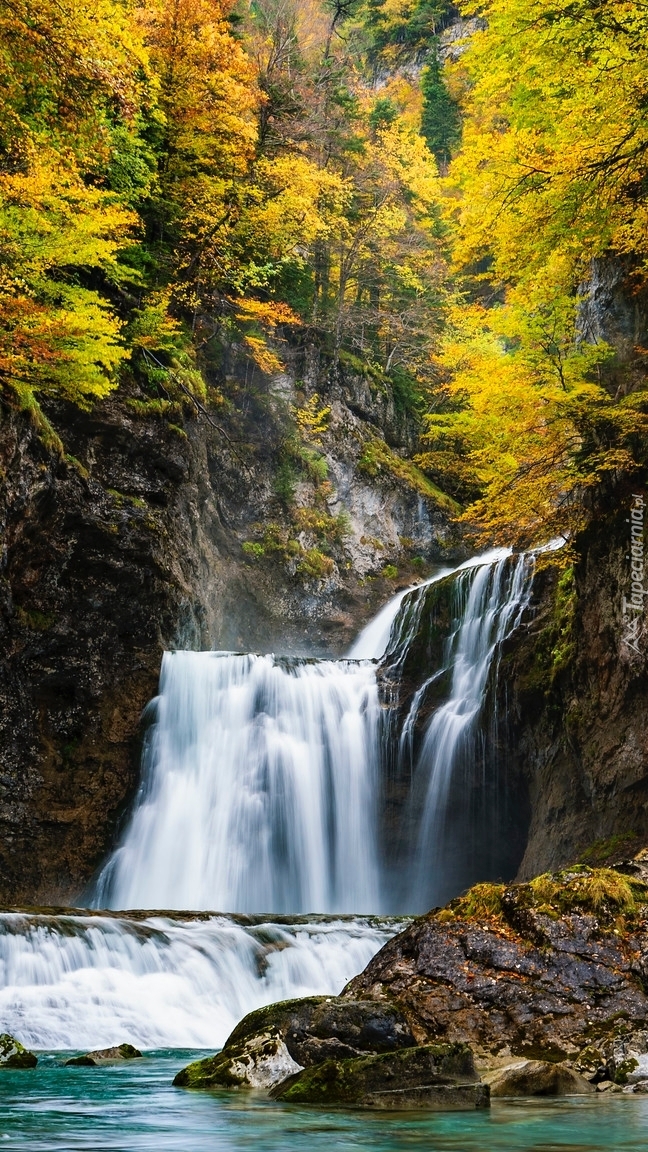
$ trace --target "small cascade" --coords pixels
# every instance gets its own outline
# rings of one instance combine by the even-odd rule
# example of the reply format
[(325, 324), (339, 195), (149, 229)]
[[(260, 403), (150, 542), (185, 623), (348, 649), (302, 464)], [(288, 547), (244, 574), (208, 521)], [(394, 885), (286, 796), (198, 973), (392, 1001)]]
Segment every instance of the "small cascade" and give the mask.
[(172, 652), (164, 655), (160, 685), (144, 757), (143, 780), (127, 835), (99, 879), (93, 903), (96, 907), (204, 909), (238, 912), (367, 912), (381, 909), (376, 833), (378, 696), (374, 664), (368, 662), (316, 661), (223, 653)]
[[(518, 626), (530, 600), (535, 565), (533, 556), (499, 553), (461, 568), (454, 577), (452, 594), (453, 618), (441, 666), (433, 670), (414, 695), (400, 735), (399, 756), (412, 758), (412, 742), (418, 713), (435, 682), (446, 676), (450, 684), (447, 699), (435, 708), (426, 727), (415, 759), (408, 804), (408, 826), (417, 828), (408, 880), (412, 908), (422, 909), (446, 901), (476, 879), (488, 879), (475, 864), (468, 837), (477, 833), (478, 839), (496, 838), (500, 831), (496, 812), (487, 813), (483, 802), (488, 783), (488, 765), (496, 759), (497, 716), (483, 715), (489, 679), (496, 679), (501, 646)], [(483, 811), (481, 826), (471, 811), (471, 796), (476, 784)], [(406, 652), (408, 638), (395, 641)], [(489, 860), (489, 851), (482, 851), (481, 859)], [(491, 693), (494, 710), (497, 694)], [(500, 849), (499, 860), (506, 856)]]
[(2, 1027), (30, 1047), (52, 1049), (90, 1049), (128, 1042), (140, 1048), (213, 1048), (221, 1046), (234, 1025), (249, 1011), (274, 1001), (316, 994), (336, 994), (405, 922), (349, 917), (334, 919), (314, 918), (286, 921), (256, 917), (125, 916), (66, 914), (0, 913), (0, 1019)]

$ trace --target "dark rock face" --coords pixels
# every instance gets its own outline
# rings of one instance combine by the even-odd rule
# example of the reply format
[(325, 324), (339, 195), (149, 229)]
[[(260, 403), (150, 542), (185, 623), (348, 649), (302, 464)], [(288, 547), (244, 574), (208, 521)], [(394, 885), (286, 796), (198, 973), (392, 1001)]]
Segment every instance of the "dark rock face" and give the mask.
[(444, 914), (425, 916), (388, 943), (343, 993), (354, 1000), (365, 996), (398, 1004), (418, 1042), (464, 1042), (491, 1056), (503, 1050), (528, 1059), (556, 1062), (575, 1057), (597, 1038), (613, 1036), (615, 1031), (645, 1026), (648, 1021), (648, 999), (643, 984), (648, 947), (648, 927), (644, 923), (636, 933), (626, 937), (602, 930), (596, 916), (574, 913), (560, 918), (520, 906), (516, 887), (507, 906), (503, 896), (504, 918), (500, 923), (464, 921)]
[(633, 494), (626, 489), (615, 494), (609, 513), (600, 516), (580, 542), (582, 557), (574, 572), (572, 619), (566, 625), (557, 619), (561, 596), (556, 573), (542, 572), (536, 582), (534, 601), (524, 627), (513, 637), (502, 660), (498, 699), (499, 715), (506, 715), (508, 764), (514, 778), (523, 778), (528, 790), (531, 816), (526, 846), (518, 875), (522, 879), (576, 860), (590, 845), (599, 843), (597, 860), (615, 860), (648, 842), (648, 729), (643, 718), (648, 712), (648, 631), (644, 614), (634, 649), (626, 643), (627, 621), (623, 614), (623, 598), (629, 594), (628, 517)]
[(327, 1060), (292, 1077), (271, 1091), (273, 1097), (288, 1103), (387, 1109), (465, 1110), (489, 1106), (489, 1089), (485, 1084), (479, 1083), (470, 1049), (463, 1045), (433, 1045), (406, 1049), (401, 1052), (343, 1060)]

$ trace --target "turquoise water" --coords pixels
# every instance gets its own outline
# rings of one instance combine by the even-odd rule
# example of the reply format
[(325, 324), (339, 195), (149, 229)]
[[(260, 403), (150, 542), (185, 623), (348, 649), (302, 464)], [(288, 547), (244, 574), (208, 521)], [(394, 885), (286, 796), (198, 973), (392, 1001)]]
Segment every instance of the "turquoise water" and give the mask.
[(171, 1087), (173, 1075), (195, 1053), (168, 1051), (152, 1053), (145, 1059), (105, 1068), (64, 1068), (65, 1053), (43, 1055), (33, 1071), (0, 1072), (0, 1148), (25, 1152), (227, 1152), (348, 1152), (369, 1149), (373, 1152), (549, 1152), (637, 1152), (648, 1147), (648, 1097), (498, 1102), (487, 1113), (405, 1114), (377, 1114), (310, 1110), (276, 1104), (251, 1094), (189, 1092)]

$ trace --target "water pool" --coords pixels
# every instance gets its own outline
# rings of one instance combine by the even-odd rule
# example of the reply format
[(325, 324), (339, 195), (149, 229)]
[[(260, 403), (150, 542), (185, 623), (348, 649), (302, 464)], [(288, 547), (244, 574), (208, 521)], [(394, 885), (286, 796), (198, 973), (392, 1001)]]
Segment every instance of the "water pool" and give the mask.
[(363, 1150), (374, 1152), (554, 1152), (637, 1152), (648, 1148), (648, 1097), (577, 1098), (535, 1101), (496, 1102), (488, 1113), (379, 1114), (309, 1110), (277, 1104), (248, 1093), (193, 1093), (171, 1087), (174, 1073), (198, 1052), (164, 1050), (148, 1054), (145, 1059), (105, 1068), (67, 1068), (61, 1065), (68, 1053), (41, 1054), (38, 1067), (32, 1071), (0, 1072), (0, 1148), (34, 1152), (251, 1152), (320, 1152)]

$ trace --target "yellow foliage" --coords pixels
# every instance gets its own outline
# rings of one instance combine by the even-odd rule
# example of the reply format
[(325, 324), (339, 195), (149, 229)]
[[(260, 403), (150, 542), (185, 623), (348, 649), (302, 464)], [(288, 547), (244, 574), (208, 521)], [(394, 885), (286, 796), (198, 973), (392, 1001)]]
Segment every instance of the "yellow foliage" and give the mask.
[(331, 411), (330, 406), (321, 406), (320, 398), (316, 392), (303, 407), (294, 409), (295, 419), (300, 432), (309, 441), (317, 445), (321, 445), (321, 437), (328, 427)]

